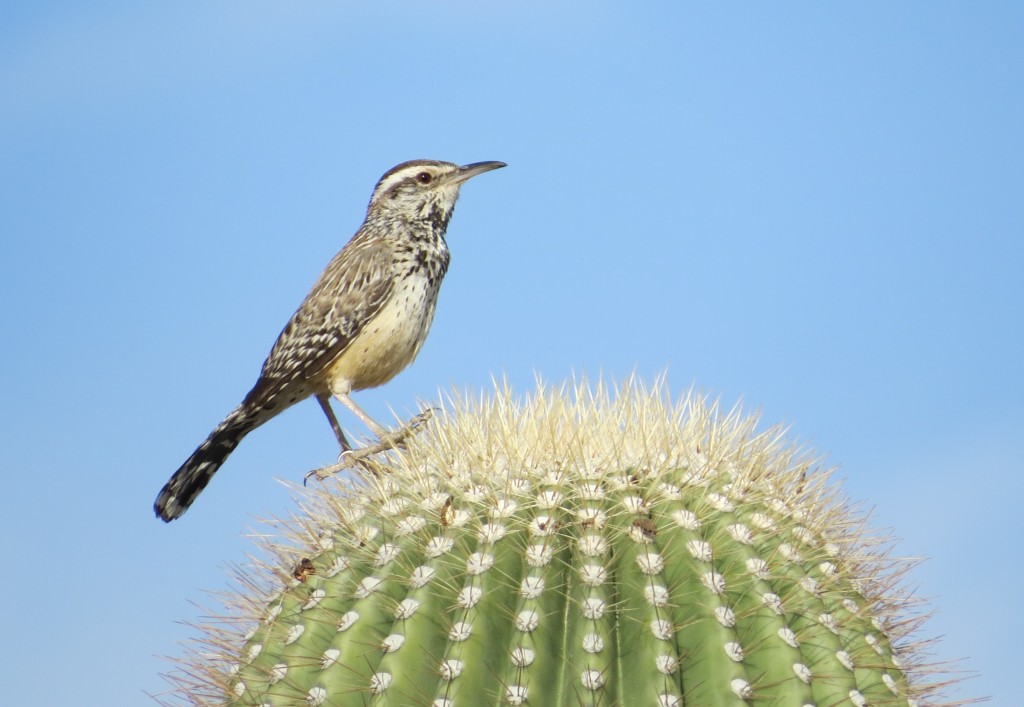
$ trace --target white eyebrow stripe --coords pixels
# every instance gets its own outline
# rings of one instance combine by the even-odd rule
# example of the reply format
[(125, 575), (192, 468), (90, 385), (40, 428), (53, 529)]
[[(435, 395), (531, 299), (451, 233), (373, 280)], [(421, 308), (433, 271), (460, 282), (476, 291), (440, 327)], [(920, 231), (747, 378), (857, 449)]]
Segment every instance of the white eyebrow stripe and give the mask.
[(412, 176), (411, 169), (407, 170), (402, 170), (391, 175), (390, 175), (379, 183), (377, 190), (378, 193), (386, 192), (394, 186), (406, 180)]
[(403, 172), (397, 172), (391, 175), (387, 179), (383, 179), (377, 186), (377, 188), (374, 192), (374, 196), (384, 194), (394, 186), (409, 178), (409, 175)]
[(436, 170), (428, 165), (409, 165), (384, 177), (378, 184), (374, 192), (374, 198), (385, 193), (394, 187), (403, 182), (413, 178), (421, 172), (426, 171), (436, 175)]

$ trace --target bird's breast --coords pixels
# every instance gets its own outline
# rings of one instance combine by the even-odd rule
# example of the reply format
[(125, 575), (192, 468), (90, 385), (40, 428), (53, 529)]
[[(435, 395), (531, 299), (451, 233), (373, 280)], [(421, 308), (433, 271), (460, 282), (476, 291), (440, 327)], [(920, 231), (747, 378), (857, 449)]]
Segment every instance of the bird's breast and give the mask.
[(375, 316), (367, 322), (329, 371), (328, 381), (332, 391), (345, 392), (375, 387), (386, 383), (414, 360), (427, 336), (434, 314), (440, 280), (425, 271), (415, 271), (398, 278), (391, 295)]

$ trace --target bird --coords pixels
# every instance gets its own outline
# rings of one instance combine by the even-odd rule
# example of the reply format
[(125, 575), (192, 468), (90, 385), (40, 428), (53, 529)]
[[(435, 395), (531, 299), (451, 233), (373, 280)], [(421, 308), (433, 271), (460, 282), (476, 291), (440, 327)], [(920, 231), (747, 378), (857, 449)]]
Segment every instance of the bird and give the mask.
[(255, 383), (242, 402), (225, 417), (168, 480), (153, 503), (156, 516), (167, 523), (183, 515), (246, 435), (301, 400), (315, 397), (326, 415), (343, 453), (353, 451), (329, 403), (333, 396), (382, 439), (389, 433), (352, 400), (351, 393), (385, 384), (414, 360), (425, 341), (434, 316), (440, 285), (449, 267), (450, 253), (445, 236), (461, 188), (468, 179), (508, 165), (497, 160), (464, 164), (422, 159), (405, 162), (387, 171), (375, 185), (363, 223), (346, 245), (333, 257), (276, 339)]

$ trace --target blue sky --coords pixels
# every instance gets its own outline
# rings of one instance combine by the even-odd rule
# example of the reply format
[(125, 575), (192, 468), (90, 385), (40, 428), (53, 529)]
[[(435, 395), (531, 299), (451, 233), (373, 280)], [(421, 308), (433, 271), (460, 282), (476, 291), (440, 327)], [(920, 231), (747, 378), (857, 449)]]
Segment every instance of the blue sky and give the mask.
[(503, 160), (510, 166), (467, 185), (448, 235), (453, 257), (431, 336), (416, 363), (389, 385), (357, 396), (373, 415), (408, 414), (449, 386), (481, 388), (497, 374), (527, 392), (536, 374), (555, 382), (577, 373), (652, 377), (665, 370), (672, 390), (698, 389), (790, 425), (794, 439), (828, 455), (849, 494), (901, 540), (895, 554), (930, 558), (910, 578), (936, 611), (924, 634), (944, 637), (935, 655), (978, 675), (953, 694), (1013, 705), (1022, 619), (1012, 605), (1023, 577), (1016, 537), (1024, 448), (1024, 275), (1024, 5), (1010, 2), (724, 3), (514, 2), (269, 3), (238, 0), (214, 3), (6, 2), (0, 13), (0, 306), (3, 321), (0, 546), (4, 562), (0, 672), (9, 704), (141, 705), (165, 687), (159, 676), (201, 612), (192, 605), (228, 583), (225, 567), (244, 562), (258, 517), (291, 511), (290, 493), (274, 478), (293, 480), (336, 455), (335, 441), (315, 402), (301, 404), (247, 438), (191, 512), (170, 527), (152, 518), (151, 501), (168, 476), (251, 386), (271, 343), (322, 267), (358, 227), (376, 178), (404, 159)]

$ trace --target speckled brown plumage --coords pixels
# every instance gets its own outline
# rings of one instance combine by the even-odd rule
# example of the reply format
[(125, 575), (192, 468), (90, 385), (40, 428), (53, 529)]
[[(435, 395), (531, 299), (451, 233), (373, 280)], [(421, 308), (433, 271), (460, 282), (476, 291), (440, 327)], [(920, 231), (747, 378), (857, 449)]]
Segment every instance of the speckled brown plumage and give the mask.
[(215, 429), (175, 473), (160, 492), (153, 507), (158, 517), (166, 521), (181, 517), (246, 434), (299, 401), (315, 395), (326, 413), (343, 450), (351, 449), (329, 406), (329, 398), (333, 395), (379, 435), (385, 432), (350, 399), (351, 392), (382, 385), (411, 363), (420, 350), (432, 322), (440, 285), (451, 259), (444, 236), (463, 182), (474, 176), (506, 165), (499, 162), (483, 162), (462, 166), (440, 161), (416, 160), (393, 167), (380, 180), (374, 189), (363, 226), (330, 262), (280, 334), (264, 364), (257, 382), (239, 405)]

